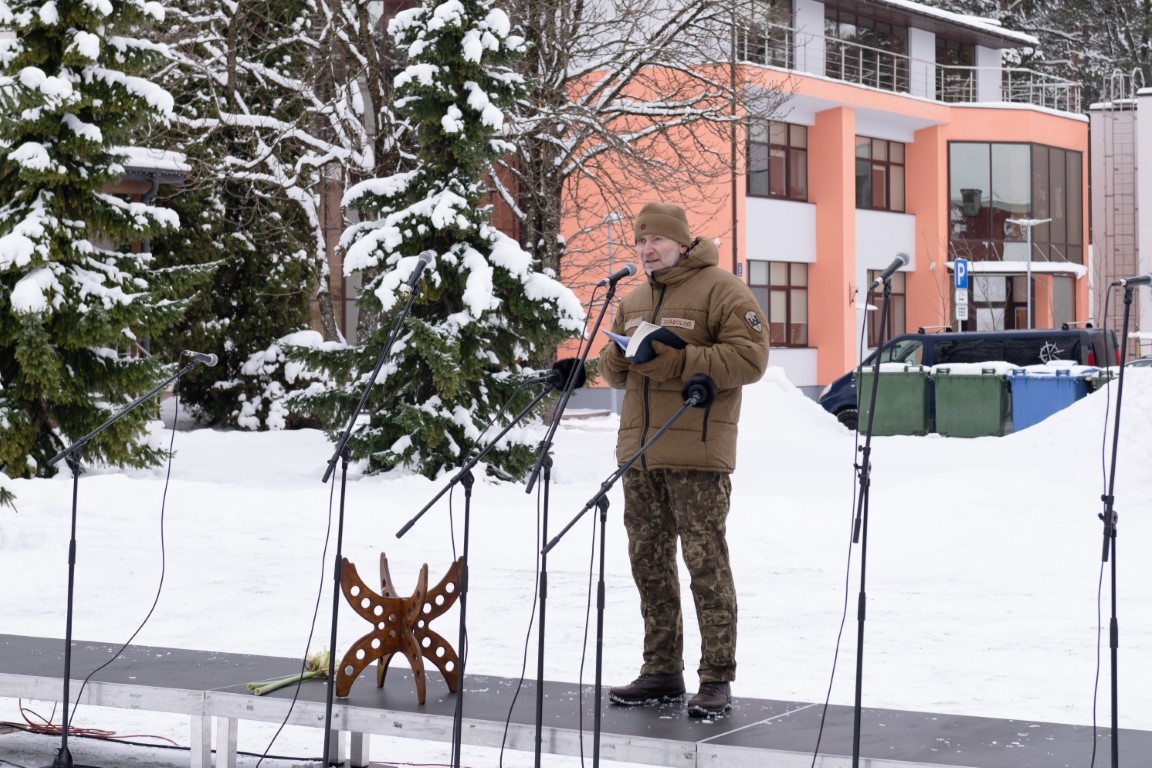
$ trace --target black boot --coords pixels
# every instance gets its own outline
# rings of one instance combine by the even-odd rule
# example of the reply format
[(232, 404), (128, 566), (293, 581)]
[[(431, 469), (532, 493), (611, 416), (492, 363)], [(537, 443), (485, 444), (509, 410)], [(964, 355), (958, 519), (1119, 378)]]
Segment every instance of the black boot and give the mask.
[(685, 695), (685, 686), (682, 672), (659, 674), (642, 674), (629, 685), (609, 688), (609, 698), (612, 703), (624, 706), (635, 706), (653, 703), (679, 701)]
[(687, 707), (689, 716), (704, 718), (720, 716), (729, 710), (731, 706), (730, 684), (726, 682), (703, 682), (700, 686), (699, 692), (689, 700)]

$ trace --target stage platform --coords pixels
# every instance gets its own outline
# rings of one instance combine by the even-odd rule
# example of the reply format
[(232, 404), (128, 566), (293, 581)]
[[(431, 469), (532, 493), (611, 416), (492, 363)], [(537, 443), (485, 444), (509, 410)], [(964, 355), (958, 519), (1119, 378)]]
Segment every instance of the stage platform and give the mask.
[[(279, 722), (287, 715), (293, 688), (258, 697), (248, 692), (244, 684), (298, 673), (300, 660), (134, 645), (86, 686), (80, 704), (185, 714), (190, 718), (191, 768), (212, 767), (212, 719), (216, 719), (216, 768), (234, 768), (239, 720)], [(736, 697), (730, 715), (710, 721), (687, 718), (683, 704), (623, 709), (605, 703), (602, 712), (600, 760), (668, 766), (742, 768), (798, 768), (811, 766), (823, 709), (821, 704)], [(1006, 720), (864, 707), (862, 714), (860, 764), (872, 768), (1086, 768), (1096, 739), (1096, 766), (1111, 766), (1110, 733), (1106, 723), (1094, 734), (1090, 727), (1021, 720)], [(411, 675), (400, 658), (392, 663), (384, 690), (376, 688), (374, 666), (358, 679), (348, 698), (334, 700), (332, 729), (351, 734), (349, 752), (330, 755), (355, 767), (368, 765), (367, 736), (450, 742), (456, 700), (434, 669), (428, 676), (426, 705), (418, 705)], [(465, 675), (463, 744), (500, 747), (508, 718), (506, 749), (534, 752), (536, 731), (536, 683), (511, 679), (469, 674)], [(0, 697), (58, 701), (62, 694), (63, 640), (0, 634)], [(593, 687), (546, 681), (541, 747), (545, 754), (580, 755), (592, 762), (594, 714)], [(829, 707), (816, 763), (821, 768), (851, 766), (853, 719), (852, 707)], [(325, 727), (325, 682), (304, 682), (289, 723), (320, 728)], [(113, 655), (114, 645), (74, 642), (71, 695), (78, 695), (82, 678)], [(1121, 768), (1147, 765), (1152, 754), (1152, 731), (1120, 730)]]

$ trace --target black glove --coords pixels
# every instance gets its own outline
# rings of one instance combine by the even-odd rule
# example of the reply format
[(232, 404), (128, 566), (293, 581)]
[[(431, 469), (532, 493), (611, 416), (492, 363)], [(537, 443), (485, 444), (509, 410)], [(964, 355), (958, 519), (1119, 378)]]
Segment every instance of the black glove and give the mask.
[(693, 407), (705, 408), (713, 402), (717, 393), (716, 385), (712, 378), (703, 373), (696, 373), (687, 379), (682, 390), (682, 396), (685, 401), (694, 398)]
[(682, 349), (676, 349), (657, 341), (652, 341), (652, 347), (656, 354), (651, 360), (643, 363), (633, 363), (632, 369), (656, 382), (661, 382), (678, 377), (682, 374), (686, 359), (686, 351)]

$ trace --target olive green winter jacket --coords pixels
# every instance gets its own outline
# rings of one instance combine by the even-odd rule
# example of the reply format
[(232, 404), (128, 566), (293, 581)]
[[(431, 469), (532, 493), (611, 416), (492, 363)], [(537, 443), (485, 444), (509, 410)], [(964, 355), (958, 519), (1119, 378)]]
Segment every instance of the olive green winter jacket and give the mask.
[(669, 328), (688, 343), (683, 351), (666, 348), (660, 355), (675, 355), (672, 378), (661, 380), (643, 374), (623, 356), (616, 344), (610, 341), (600, 352), (600, 373), (610, 386), (625, 390), (616, 454), (619, 465), (631, 458), (684, 405), (683, 383), (694, 374), (705, 373), (716, 383), (717, 396), (709, 408), (689, 408), (649, 450), (636, 466), (648, 469), (671, 468), (731, 472), (735, 469), (738, 420), (741, 406), (741, 386), (760, 380), (766, 368), (769, 354), (769, 332), (755, 297), (738, 277), (718, 267), (718, 252), (710, 239), (697, 239), (678, 265), (656, 271), (622, 300), (613, 323), (613, 333), (630, 335), (643, 320)]

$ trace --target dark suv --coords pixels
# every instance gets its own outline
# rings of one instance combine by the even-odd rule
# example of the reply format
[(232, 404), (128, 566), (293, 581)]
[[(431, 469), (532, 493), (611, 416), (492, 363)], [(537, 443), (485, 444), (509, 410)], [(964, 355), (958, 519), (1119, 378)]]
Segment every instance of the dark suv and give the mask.
[[(894, 362), (914, 365), (933, 366), (952, 363), (971, 363), (1003, 361), (1020, 366), (1040, 364), (1055, 360), (1068, 360), (1078, 364), (1104, 367), (1119, 364), (1116, 334), (1107, 328), (1081, 328), (927, 333), (923, 331), (896, 336), (884, 345), (881, 351), (880, 363)], [(831, 382), (820, 394), (819, 403), (850, 429), (856, 429), (858, 413), (857, 393), (852, 371)], [(874, 365), (876, 352), (872, 352), (862, 363), (863, 368)]]

